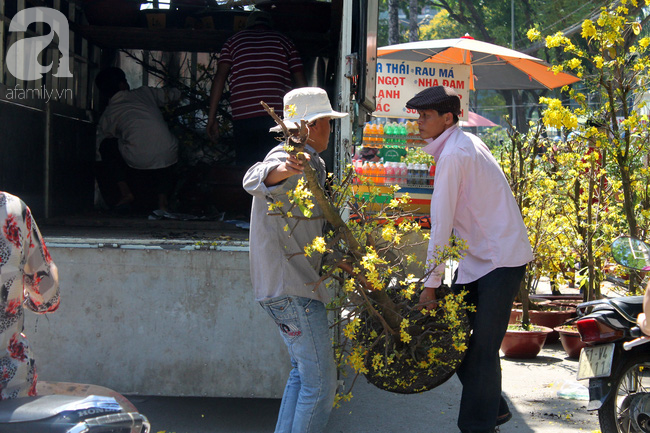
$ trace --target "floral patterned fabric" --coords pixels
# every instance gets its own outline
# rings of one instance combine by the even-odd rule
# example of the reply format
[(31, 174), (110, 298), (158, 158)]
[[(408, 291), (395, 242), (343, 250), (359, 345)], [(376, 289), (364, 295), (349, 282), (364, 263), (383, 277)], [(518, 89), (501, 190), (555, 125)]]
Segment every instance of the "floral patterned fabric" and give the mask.
[(36, 395), (36, 385), (37, 375), (31, 349), (23, 332), (24, 314), (24, 306), (37, 314), (55, 311), (59, 305), (59, 290), (57, 269), (50, 256), (37, 226), (27, 205), (16, 196), (0, 191), (0, 400)]

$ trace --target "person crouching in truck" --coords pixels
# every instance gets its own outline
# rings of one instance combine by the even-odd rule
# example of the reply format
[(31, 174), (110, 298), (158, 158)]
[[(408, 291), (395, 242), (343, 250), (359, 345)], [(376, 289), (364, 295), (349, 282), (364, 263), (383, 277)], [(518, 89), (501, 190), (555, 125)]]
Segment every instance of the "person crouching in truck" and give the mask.
[[(406, 103), (406, 107), (418, 110), (420, 136), (429, 143), (422, 150), (434, 156), (436, 163), (435, 188), (432, 194), (430, 214), (431, 228), (427, 259), (428, 264), (434, 262), (436, 251), (449, 244), (451, 232), (466, 242), (465, 256), (459, 263), (452, 285), (454, 292), (467, 291), (466, 301), (477, 308), (469, 316), (472, 333), (465, 357), (456, 373), (463, 385), (458, 423), (461, 433), (486, 433), (495, 431), (495, 427), (512, 418), (507, 404), (501, 393), (501, 374), (499, 349), (507, 328), (512, 303), (524, 276), (526, 265), (533, 257), (524, 222), (505, 175), (485, 144), (475, 135), (464, 132), (458, 125), (460, 110), (460, 99), (453, 88), (437, 86), (423, 90)], [(420, 296), (420, 304), (426, 307), (436, 304), (435, 289), (440, 286), (444, 270), (444, 263), (429, 272)]]
[(31, 348), (23, 332), (24, 314), (24, 307), (41, 314), (55, 311), (60, 303), (59, 291), (58, 270), (51, 258), (38, 228), (29, 208), (20, 198), (0, 190), (0, 222), (2, 226), (0, 237), (0, 280), (2, 289), (0, 293), (0, 347), (5, 348), (0, 356), (0, 400), (5, 400), (36, 395), (37, 374)]
[[(117, 196), (110, 204), (119, 210), (134, 206), (148, 212), (155, 209), (168, 210), (168, 198), (174, 187), (175, 167), (178, 160), (178, 141), (170, 131), (163, 117), (159, 107), (179, 100), (181, 96), (179, 89), (156, 88), (145, 86), (131, 90), (123, 70), (116, 67), (110, 67), (101, 71), (95, 79), (95, 83), (101, 93), (109, 100), (108, 105), (99, 120), (97, 131), (97, 161), (101, 161), (98, 182), (104, 196)], [(110, 189), (117, 190), (116, 194), (109, 193)]]
[[(325, 221), (316, 203), (311, 218), (306, 219), (288, 218), (269, 214), (268, 206), (270, 202), (280, 202), (285, 210), (289, 209), (287, 193), (294, 190), (303, 175), (304, 164), (293, 155), (288, 154), (281, 143), (271, 150), (262, 161), (255, 164), (245, 173), (243, 187), (253, 196), (250, 231), (250, 263), (251, 279), (256, 299), (274, 320), (290, 353), (292, 368), (284, 393), (275, 430), (276, 433), (315, 433), (324, 431), (332, 408), (336, 389), (336, 371), (325, 304), (330, 297), (323, 283), (314, 289), (313, 283), (319, 280), (321, 257), (315, 253), (308, 257), (304, 254), (304, 247), (323, 234)], [(344, 117), (348, 114), (333, 111), (326, 92), (321, 88), (307, 87), (292, 90), (284, 96), (284, 126), (297, 133), (302, 119), (308, 123), (308, 136), (305, 148), (310, 166), (316, 171), (321, 187), (326, 181), (326, 166), (319, 156), (328, 146), (331, 119)], [(279, 126), (271, 129), (280, 130)]]

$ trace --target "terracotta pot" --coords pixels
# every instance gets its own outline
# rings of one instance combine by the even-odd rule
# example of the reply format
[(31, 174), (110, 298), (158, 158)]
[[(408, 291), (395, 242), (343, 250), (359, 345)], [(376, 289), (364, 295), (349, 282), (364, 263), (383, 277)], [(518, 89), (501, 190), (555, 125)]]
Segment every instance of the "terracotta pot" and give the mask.
[(559, 333), (560, 341), (569, 358), (579, 358), (582, 348), (587, 345), (580, 339), (580, 335), (575, 328), (560, 327), (555, 330)]
[(140, 6), (143, 1), (137, 0), (83, 0), (83, 7), (84, 13), (89, 24), (103, 26), (115, 26), (128, 27), (137, 25), (139, 16)]
[[(558, 310), (529, 310), (529, 315), (531, 324), (551, 328), (551, 332), (546, 341), (546, 344), (551, 344), (556, 343), (559, 339), (559, 333), (553, 329), (565, 323), (568, 320), (575, 316), (575, 308), (569, 307), (558, 307)], [(511, 314), (509, 323), (514, 324), (521, 321), (522, 314), (523, 314), (522, 310), (511, 310)]]
[(528, 331), (524, 330), (507, 330), (501, 345), (501, 350), (505, 356), (510, 358), (531, 359), (537, 356), (545, 342), (547, 337), (553, 330), (549, 328), (541, 326), (535, 326), (536, 329)]

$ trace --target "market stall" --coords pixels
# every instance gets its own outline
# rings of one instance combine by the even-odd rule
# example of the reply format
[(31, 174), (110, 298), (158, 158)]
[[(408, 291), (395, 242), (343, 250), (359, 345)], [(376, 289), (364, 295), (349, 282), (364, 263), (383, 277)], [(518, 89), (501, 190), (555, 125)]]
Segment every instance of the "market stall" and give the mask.
[[(379, 59), (377, 65), (377, 108), (370, 121), (365, 124), (362, 137), (355, 149), (355, 156), (353, 162), (356, 172), (371, 181), (373, 186), (357, 186), (357, 194), (361, 197), (373, 200), (379, 209), (381, 204), (408, 194), (410, 200), (406, 208), (417, 218), (425, 219), (429, 212), (431, 196), (434, 185), (435, 163), (432, 157), (421, 150), (427, 143), (420, 138), (416, 119), (418, 112), (406, 108), (406, 102), (421, 90), (433, 86), (443, 85), (456, 89), (461, 99), (461, 121), (468, 121), (468, 111), (470, 71), (470, 66), (387, 60)], [(395, 192), (395, 185), (400, 187)]]

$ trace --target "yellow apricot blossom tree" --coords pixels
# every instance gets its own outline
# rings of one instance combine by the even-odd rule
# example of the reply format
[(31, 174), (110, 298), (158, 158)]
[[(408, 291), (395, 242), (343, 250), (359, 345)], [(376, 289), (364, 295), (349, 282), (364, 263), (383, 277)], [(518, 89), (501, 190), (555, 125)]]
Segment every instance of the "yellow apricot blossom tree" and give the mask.
[[(571, 164), (567, 172), (575, 177), (574, 209), (579, 217), (584, 212), (578, 232), (587, 249), (580, 258), (589, 269), (588, 279), (591, 289), (598, 280), (596, 270), (602, 264), (598, 259), (607, 248), (604, 244), (606, 238), (624, 232), (630, 235), (643, 238), (647, 237), (650, 212), (648, 189), (648, 157), (650, 142), (647, 126), (647, 110), (641, 98), (647, 93), (650, 65), (648, 54), (650, 38), (642, 36), (643, 26), (648, 19), (643, 11), (650, 1), (641, 2), (624, 0), (602, 8), (597, 19), (583, 21), (581, 34), (573, 40), (560, 33), (544, 37), (546, 48), (564, 50), (567, 60), (552, 67), (556, 71), (570, 71), (582, 78), (581, 85), (564, 89), (570, 103), (551, 98), (541, 98), (540, 102), (547, 105), (542, 120), (546, 126), (555, 128), (567, 136), (573, 132), (576, 155), (572, 157), (561, 156), (562, 164)], [(533, 41), (542, 40), (543, 36), (535, 29), (530, 29), (527, 36)], [(612, 215), (607, 224), (599, 225), (598, 218), (603, 212)], [(614, 215), (618, 212), (623, 217), (616, 220)]]

